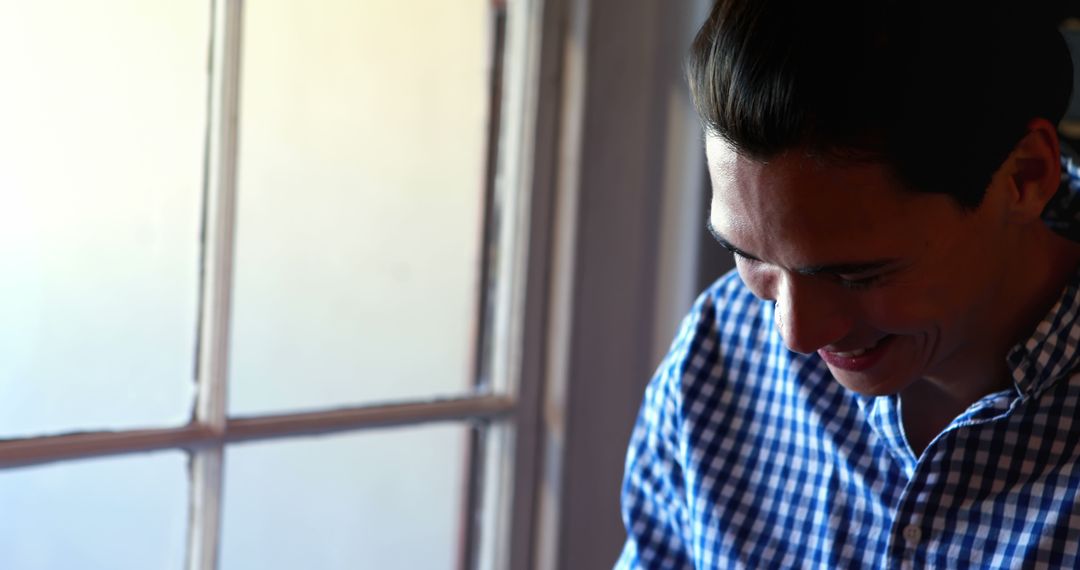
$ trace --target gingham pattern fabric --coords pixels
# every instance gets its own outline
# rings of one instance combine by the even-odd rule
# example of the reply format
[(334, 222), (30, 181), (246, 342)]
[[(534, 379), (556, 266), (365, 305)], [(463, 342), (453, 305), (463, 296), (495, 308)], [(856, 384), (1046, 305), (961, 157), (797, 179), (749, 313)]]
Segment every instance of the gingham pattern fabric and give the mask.
[[(773, 325), (773, 304), (756, 299), (734, 272), (720, 279), (699, 298), (649, 387), (630, 443), (623, 489), (623, 519), (629, 536), (616, 569), (925, 568), (1080, 568), (1080, 373), (1080, 272), (1029, 339), (1007, 354), (1016, 388), (984, 397), (956, 419), (916, 458), (904, 439), (897, 396), (866, 398), (840, 387), (819, 357), (788, 352)], [(1080, 189), (1080, 169), (1067, 162), (1073, 183)]]
[(1080, 157), (1075, 150), (1063, 144), (1062, 149), (1062, 183), (1061, 188), (1047, 208), (1044, 217), (1048, 225), (1057, 232), (1075, 241), (1080, 241), (1080, 216)]

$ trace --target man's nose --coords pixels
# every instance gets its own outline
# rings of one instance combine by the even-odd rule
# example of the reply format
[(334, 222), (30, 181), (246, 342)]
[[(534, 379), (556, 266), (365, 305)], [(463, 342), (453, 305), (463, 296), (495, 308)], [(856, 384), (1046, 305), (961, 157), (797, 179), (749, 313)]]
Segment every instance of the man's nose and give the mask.
[(775, 308), (775, 318), (777, 327), (788, 348), (799, 353), (808, 354), (844, 338), (851, 330), (853, 322), (841, 297), (841, 292), (835, 290), (836, 285), (812, 276), (786, 275), (779, 280)]

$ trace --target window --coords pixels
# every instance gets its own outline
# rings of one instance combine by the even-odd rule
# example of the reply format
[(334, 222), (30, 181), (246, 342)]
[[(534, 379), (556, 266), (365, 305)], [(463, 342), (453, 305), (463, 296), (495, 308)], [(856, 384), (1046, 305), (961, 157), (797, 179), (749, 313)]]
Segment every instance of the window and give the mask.
[[(617, 497), (625, 447), (646, 382), (696, 291), (698, 242), (703, 240), (704, 168), (698, 128), (679, 70), (685, 47), (708, 11), (708, 0), (673, 5), (623, 0), (240, 1), (64, 0), (0, 5), (0, 66), (7, 82), (0, 94), (0, 484), (0, 567), (11, 568), (205, 569), (379, 567), (544, 570), (610, 566), (622, 541)], [(416, 191), (369, 207), (372, 189), (404, 182)], [(416, 68), (453, 54), (455, 64), (428, 75)], [(400, 25), (411, 41), (371, 42)], [(403, 120), (403, 130), (371, 139), (369, 130)], [(362, 288), (417, 300), (379, 302)], [(453, 277), (421, 280), (426, 271), (461, 270)], [(442, 82), (444, 99), (436, 104), (427, 80)], [(363, 64), (388, 75), (367, 82)], [(459, 191), (464, 198), (449, 204), (441, 191)], [(377, 256), (401, 247), (413, 257)], [(479, 120), (461, 137), (445, 134)], [(386, 158), (407, 148), (414, 159)], [(390, 549), (404, 558), (376, 558)]]
[(0, 321), (0, 503), (5, 513), (0, 542), (0, 566), (15, 568), (504, 568), (511, 539), (508, 520), (518, 457), (531, 457), (527, 427), (537, 394), (520, 388), (518, 371), (528, 208), (522, 182), (530, 131), (535, 5), (527, 1), (368, 0), (164, 2), (70, 0), (0, 6), (0, 64), (10, 87), (0, 92), (0, 186), (5, 202), (0, 214)]

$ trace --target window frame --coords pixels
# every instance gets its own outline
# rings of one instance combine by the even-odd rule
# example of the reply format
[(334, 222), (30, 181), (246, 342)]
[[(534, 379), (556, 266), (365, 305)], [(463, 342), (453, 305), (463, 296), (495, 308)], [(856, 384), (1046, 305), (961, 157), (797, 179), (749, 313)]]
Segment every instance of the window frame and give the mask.
[[(210, 24), (208, 118), (205, 142), (201, 268), (199, 290), (199, 312), (195, 367), (196, 393), (192, 417), (187, 424), (175, 427), (97, 431), (0, 439), (0, 470), (62, 462), (165, 450), (184, 450), (189, 456), (189, 513), (186, 570), (211, 570), (218, 567), (221, 529), (224, 457), (226, 447), (237, 442), (354, 432), (397, 426), (419, 426), (431, 423), (474, 424), (473, 435), (491, 430), (491, 436), (474, 437), (461, 521), (466, 527), (458, 567), (469, 567), (505, 551), (496, 541), (472, 529), (481, 505), (473, 495), (486, 471), (494, 475), (484, 496), (503, 497), (510, 494), (493, 486), (512, 482), (515, 466), (504, 457), (516, 443), (512, 426), (520, 409), (530, 406), (511, 394), (514, 381), (506, 376), (455, 397), (405, 400), (384, 404), (359, 405), (323, 410), (238, 417), (228, 416), (227, 389), (236, 227), (237, 159), (244, 0), (213, 0), (210, 4)], [(490, 317), (504, 329), (519, 327), (516, 316), (502, 314), (519, 296), (520, 283), (498, 282), (500, 300)], [(498, 247), (520, 252), (525, 232), (505, 223)], [(510, 509), (502, 508), (483, 519), (498, 522), (486, 526), (501, 528)], [(520, 162), (512, 159), (504, 167), (516, 181)], [(500, 277), (514, 277), (517, 264), (507, 264)], [(534, 6), (527, 0), (511, 0), (512, 8)], [(512, 136), (502, 133), (498, 140), (518, 146)], [(501, 192), (513, 198), (520, 190), (508, 187)], [(521, 98), (527, 90), (518, 85), (514, 96)], [(517, 28), (532, 32), (517, 16)], [(493, 355), (478, 351), (478, 359), (491, 359)], [(523, 200), (511, 200), (510, 207), (519, 207)], [(505, 101), (503, 107), (521, 106), (513, 101)], [(511, 370), (503, 358), (503, 376)], [(510, 217), (516, 219), (526, 212), (514, 211)], [(505, 342), (493, 352), (509, 350)], [(474, 551), (481, 546), (487, 549), (483, 555)], [(506, 3), (494, 2), (495, 11)], [(528, 77), (527, 70), (514, 79)]]

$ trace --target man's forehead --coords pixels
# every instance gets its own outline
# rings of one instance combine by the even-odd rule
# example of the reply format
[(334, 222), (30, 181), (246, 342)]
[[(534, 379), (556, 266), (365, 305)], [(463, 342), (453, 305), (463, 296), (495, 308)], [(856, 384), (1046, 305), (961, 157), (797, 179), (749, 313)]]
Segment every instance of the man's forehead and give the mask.
[(798, 147), (766, 159), (754, 158), (740, 152), (719, 136), (709, 134), (706, 138), (707, 162), (715, 198), (717, 193), (722, 198), (737, 198), (744, 201), (755, 201), (768, 196), (770, 201), (777, 199), (796, 203), (801, 207), (813, 207), (823, 203), (835, 202), (838, 206), (857, 205), (883, 208), (918, 202), (923, 193), (910, 191), (899, 182), (891, 167), (881, 162), (828, 157)]
[(799, 256), (799, 263), (812, 264), (850, 261), (852, 256), (832, 253), (861, 250), (863, 245), (895, 245), (931, 226), (950, 232), (954, 204), (947, 196), (913, 192), (904, 189), (883, 165), (865, 162), (850, 164), (818, 160), (809, 154), (795, 151), (765, 161), (753, 160), (739, 153), (720, 137), (710, 136), (706, 140), (713, 189), (709, 215), (710, 226), (731, 245), (750, 254), (767, 257), (773, 256), (777, 247), (792, 248), (808, 254)]
[(719, 172), (728, 173), (740, 166), (740, 159), (747, 160), (739, 153), (735, 147), (718, 135), (710, 134), (705, 137), (705, 145), (707, 161), (709, 168), (711, 174), (715, 175)]

